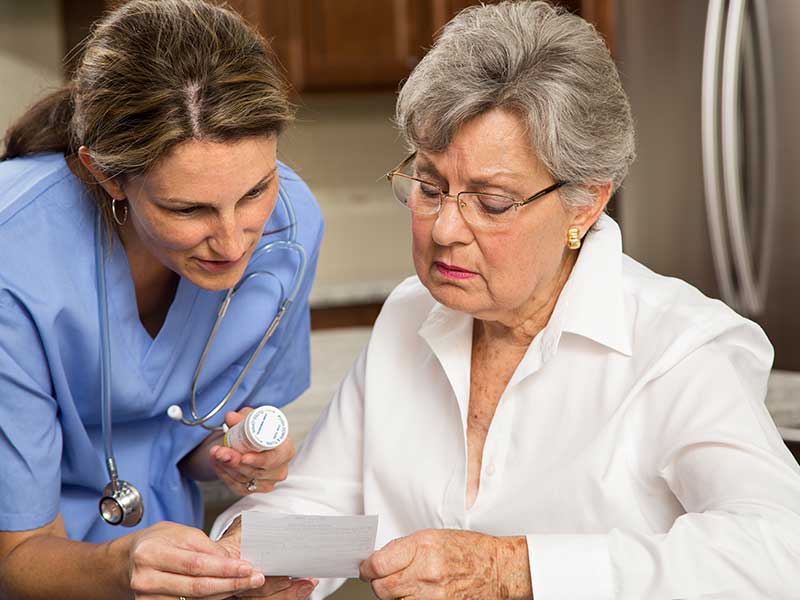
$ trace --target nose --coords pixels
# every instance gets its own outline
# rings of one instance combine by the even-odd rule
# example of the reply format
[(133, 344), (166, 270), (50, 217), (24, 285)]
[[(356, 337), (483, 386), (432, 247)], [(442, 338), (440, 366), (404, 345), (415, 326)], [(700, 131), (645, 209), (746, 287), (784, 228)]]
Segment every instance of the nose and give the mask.
[(432, 237), (434, 242), (441, 246), (447, 246), (459, 243), (466, 244), (472, 240), (473, 236), (472, 231), (462, 215), (457, 197), (450, 194), (443, 194), (442, 204), (439, 211), (436, 215), (434, 224), (432, 230)]
[(246, 241), (244, 229), (241, 225), (234, 212), (219, 215), (216, 225), (212, 234), (209, 239), (209, 245), (214, 252), (223, 260), (236, 260), (241, 257), (246, 248)]

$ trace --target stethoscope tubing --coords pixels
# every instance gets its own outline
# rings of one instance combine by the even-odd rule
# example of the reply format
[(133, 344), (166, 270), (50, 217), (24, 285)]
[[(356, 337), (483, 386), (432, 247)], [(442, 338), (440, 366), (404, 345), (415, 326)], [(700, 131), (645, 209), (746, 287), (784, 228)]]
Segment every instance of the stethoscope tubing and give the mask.
[[(220, 305), (214, 325), (210, 333), (194, 374), (191, 388), (190, 403), (191, 419), (179, 418), (182, 423), (189, 426), (199, 425), (209, 430), (219, 430), (223, 427), (209, 427), (205, 423), (218, 414), (230, 400), (261, 351), (272, 336), (297, 296), (304, 280), (307, 267), (307, 257), (304, 247), (296, 240), (297, 224), (294, 210), (282, 187), (279, 187), (278, 197), (289, 217), (288, 240), (272, 241), (256, 249), (250, 260), (280, 249), (293, 251), (299, 256), (290, 293), (284, 297), (283, 285), (279, 278), (269, 271), (258, 271), (247, 274), (233, 287), (229, 289)], [(212, 410), (202, 417), (198, 415), (196, 404), (196, 386), (211, 345), (233, 297), (247, 281), (256, 276), (271, 276), (278, 280), (284, 298), (278, 311), (234, 383), (224, 397)], [(109, 370), (111, 358), (107, 292), (104, 263), (103, 240), (103, 221), (99, 211), (96, 221), (96, 271), (98, 303), (98, 315), (101, 333), (100, 374), (101, 411), (106, 467), (115, 493), (119, 488), (119, 480), (113, 450), (111, 406), (111, 380)]]

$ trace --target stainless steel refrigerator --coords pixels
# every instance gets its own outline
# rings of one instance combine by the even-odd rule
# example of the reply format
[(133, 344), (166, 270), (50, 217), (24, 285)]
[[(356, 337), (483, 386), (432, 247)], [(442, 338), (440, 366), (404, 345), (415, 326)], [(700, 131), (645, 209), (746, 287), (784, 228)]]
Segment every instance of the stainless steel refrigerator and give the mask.
[(775, 368), (800, 371), (800, 0), (616, 0), (616, 57), (624, 85), (630, 97), (637, 130), (638, 156), (618, 197), (618, 217), (621, 222), (625, 251), (657, 272), (685, 279), (708, 295), (719, 298), (762, 325), (776, 348)]

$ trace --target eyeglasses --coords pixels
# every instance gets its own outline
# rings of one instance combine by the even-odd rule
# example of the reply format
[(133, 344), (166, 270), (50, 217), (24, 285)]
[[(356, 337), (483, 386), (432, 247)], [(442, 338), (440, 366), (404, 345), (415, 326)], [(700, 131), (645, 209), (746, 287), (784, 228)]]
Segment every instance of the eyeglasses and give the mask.
[(510, 197), (498, 194), (464, 191), (454, 194), (445, 193), (440, 187), (416, 177), (415, 159), (416, 152), (407, 157), (396, 169), (387, 174), (395, 198), (416, 215), (430, 216), (438, 214), (447, 198), (455, 199), (461, 214), (466, 222), (481, 229), (501, 229), (509, 226), (516, 217), (518, 209), (525, 206), (565, 185), (566, 181), (559, 181), (542, 190), (522, 201), (518, 201)]

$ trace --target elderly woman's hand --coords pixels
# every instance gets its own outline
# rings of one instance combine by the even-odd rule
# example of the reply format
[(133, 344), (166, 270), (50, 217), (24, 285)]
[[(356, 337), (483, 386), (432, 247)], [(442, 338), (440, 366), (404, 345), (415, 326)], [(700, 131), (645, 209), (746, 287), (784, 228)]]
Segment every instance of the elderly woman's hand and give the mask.
[(422, 530), (411, 535), (394, 540), (373, 554), (361, 564), (361, 579), (370, 583), (376, 596), (382, 600), (405, 598), (411, 600), (442, 598), (461, 600), (479, 598), (483, 600), (532, 597), (530, 575), (525, 538), (496, 537), (468, 531), (448, 530)]
[[(219, 478), (235, 493), (242, 496), (256, 492), (270, 492), (276, 483), (285, 479), (288, 473), (288, 464), (295, 452), (291, 439), (287, 438), (283, 443), (274, 449), (261, 452), (240, 452), (232, 448), (215, 445), (211, 447), (209, 453), (212, 467)], [(228, 412), (225, 416), (226, 423), (230, 428), (245, 418), (254, 409), (247, 407), (235, 412)]]

